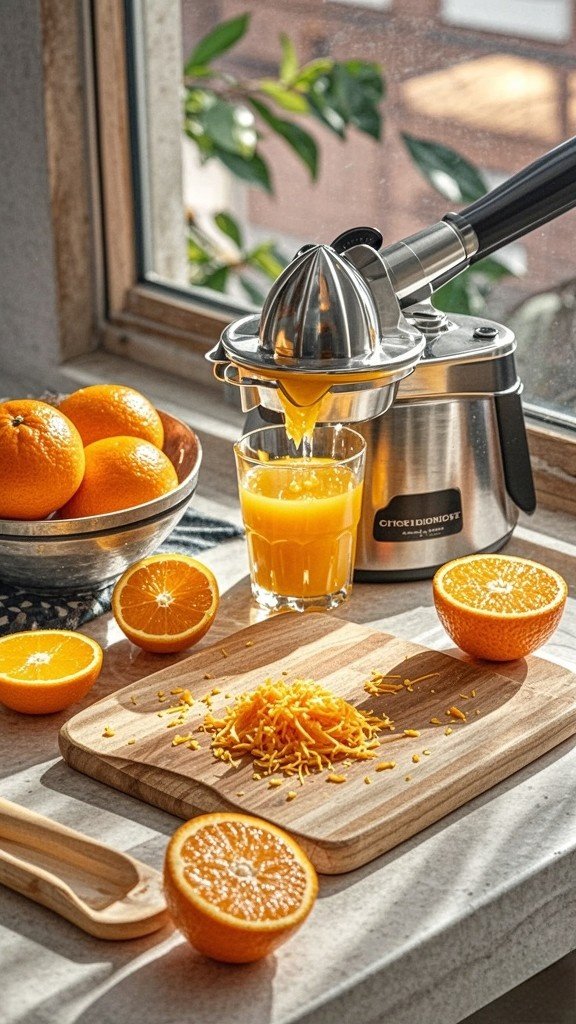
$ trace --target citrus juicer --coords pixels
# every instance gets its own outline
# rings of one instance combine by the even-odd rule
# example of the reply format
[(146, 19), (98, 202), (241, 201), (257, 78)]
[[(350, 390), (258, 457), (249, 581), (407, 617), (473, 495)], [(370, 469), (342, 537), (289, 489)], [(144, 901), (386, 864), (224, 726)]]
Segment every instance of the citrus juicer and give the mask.
[(363, 227), (344, 232), (329, 245), (305, 244), (273, 284), (260, 314), (251, 314), (229, 325), (208, 357), (219, 380), (238, 386), (249, 429), (281, 420), (287, 401), (304, 412), (312, 405), (312, 422), (353, 424), (368, 442), (363, 507), (358, 533), (355, 577), (368, 581), (426, 578), (447, 560), (477, 551), (497, 551), (509, 539), (521, 509), (531, 514), (536, 505), (520, 395), (523, 388), (514, 364), (515, 337), (507, 327), (482, 317), (442, 313), (430, 303), (434, 291), (475, 262), (576, 205), (576, 137), (562, 144), (459, 213), (448, 213), (441, 221), (385, 248), (378, 230)]

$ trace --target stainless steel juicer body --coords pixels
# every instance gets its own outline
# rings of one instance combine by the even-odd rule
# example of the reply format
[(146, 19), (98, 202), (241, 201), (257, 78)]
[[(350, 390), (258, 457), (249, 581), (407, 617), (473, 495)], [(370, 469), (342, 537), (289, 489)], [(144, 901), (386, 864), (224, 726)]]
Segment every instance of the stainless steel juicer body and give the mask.
[(521, 510), (533, 512), (535, 500), (520, 397), (522, 386), (517, 377), (514, 360), (515, 339), (510, 330), (492, 321), (452, 315), (445, 317), (430, 308), (413, 312), (416, 321), (426, 318), (427, 345), (415, 372), (400, 383), (394, 404), (385, 416), (355, 426), (367, 441), (367, 458), (362, 515), (358, 533), (355, 577), (366, 582), (431, 577), (437, 567), (450, 559), (474, 552), (499, 550), (510, 536)]
[(434, 291), (472, 263), (576, 205), (576, 139), (568, 140), (469, 207), (414, 235), (381, 249), (382, 235), (371, 227), (345, 231), (330, 245), (305, 245), (273, 285), (260, 316), (246, 317), (224, 330), (220, 343), (208, 356), (219, 379), (241, 387), (243, 409), (250, 412), (247, 428), (281, 419), (280, 393), (289, 394), (291, 375), (321, 375), (327, 386), (317, 421), (355, 423), (368, 441), (362, 517), (358, 534), (356, 576), (365, 580), (405, 579), (429, 576), (442, 562), (472, 552), (498, 550), (512, 533), (520, 509), (532, 512), (535, 500), (520, 397), (522, 388), (514, 364), (515, 338), (507, 328), (487, 320), (439, 313), (429, 302)]
[[(509, 329), (492, 321), (462, 315), (446, 317), (427, 302), (406, 313), (426, 334), (426, 347), (414, 371), (399, 382), (395, 399), (386, 414), (353, 424), (367, 442), (363, 503), (357, 541), (355, 579), (370, 583), (431, 577), (438, 566), (455, 557), (474, 552), (498, 550), (505, 544), (517, 522), (519, 511), (533, 512), (535, 500), (520, 397), (522, 388), (514, 363), (515, 337)], [(282, 422), (280, 413), (260, 404), (247, 418), (247, 431), (269, 423)]]

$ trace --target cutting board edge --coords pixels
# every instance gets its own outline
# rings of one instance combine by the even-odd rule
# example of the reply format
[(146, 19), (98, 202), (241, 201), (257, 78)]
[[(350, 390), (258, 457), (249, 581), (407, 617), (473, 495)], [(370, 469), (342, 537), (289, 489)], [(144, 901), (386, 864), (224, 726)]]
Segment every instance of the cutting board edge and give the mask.
[[(104, 785), (108, 785), (122, 793), (127, 797), (150, 803), (176, 817), (186, 820), (198, 814), (206, 813), (205, 809), (195, 804), (167, 794), (146, 783), (138, 773), (129, 770), (129, 763), (120, 758), (101, 757), (89, 748), (71, 739), (65, 724), (59, 732), (59, 746), (63, 759), (69, 767)], [(89, 753), (93, 763), (97, 765), (98, 773), (86, 771), (82, 761), (84, 753)], [(210, 787), (190, 779), (189, 788), (209, 791)], [(128, 793), (122, 784), (128, 778), (136, 791)], [(229, 808), (213, 808), (235, 810), (239, 808), (219, 796), (220, 804), (229, 803)], [(159, 770), (145, 766), (149, 775), (153, 778)], [(169, 800), (180, 809), (169, 806)]]
[[(484, 774), (472, 775), (464, 789), (459, 789), (467, 795), (456, 805), (442, 799), (431, 806), (428, 801), (428, 811), (419, 808), (427, 799), (425, 793), (410, 808), (411, 816), (402, 828), (402, 822), (391, 827), (387, 820), (385, 829), (380, 822), (369, 829), (338, 837), (319, 840), (276, 820), (272, 816), (268, 819), (294, 836), (308, 855), (320, 874), (344, 874), (363, 866), (428, 828), (512, 776), (557, 746), (576, 735), (576, 710), (573, 719), (561, 730), (546, 729), (539, 740), (535, 757), (533, 751), (524, 751), (511, 745), (510, 755), (514, 757), (514, 766), (502, 774), (497, 771), (497, 778)], [(94, 757), (94, 752), (73, 741), (64, 725), (60, 732), (59, 742), (62, 756), (69, 766), (127, 795), (151, 804), (168, 813), (183, 820), (214, 811), (230, 811), (249, 814), (245, 808), (226, 798), (205, 783), (189, 780), (190, 789), (204, 797), (214, 794), (214, 807), (207, 807), (208, 799), (197, 803), (191, 798), (186, 800), (165, 792), (153, 784), (157, 771), (146, 765), (147, 780), (108, 759)], [(82, 766), (82, 750), (90, 751), (93, 761), (97, 761), (99, 774), (84, 772)], [(128, 795), (122, 783), (126, 777), (130, 778), (134, 791)], [(394, 823), (398, 812), (391, 818)], [(256, 813), (255, 817), (265, 817)]]
[[(70, 738), (65, 725), (60, 731), (59, 738), (60, 751), (64, 760), (69, 767), (100, 783), (110, 786), (128, 797), (145, 802), (185, 821), (197, 816), (215, 811), (230, 811), (264, 818), (264, 815), (251, 812), (213, 790), (207, 784), (190, 781), (190, 787), (204, 795), (214, 792), (217, 799), (213, 808), (198, 805), (191, 800), (183, 800), (153, 785), (156, 772), (146, 765), (149, 780), (145, 781), (119, 764), (114, 764), (110, 758), (102, 759)], [(342, 874), (361, 866), (380, 854), (380, 850), (366, 858), (361, 856), (352, 866), (341, 867), (334, 857), (339, 851), (348, 849), (348, 840), (327, 840), (319, 841), (283, 823), (273, 822), (296, 839), (308, 855), (320, 874)], [(97, 764), (98, 773), (84, 771), (82, 755), (84, 750), (91, 753), (93, 769)], [(128, 777), (134, 790), (128, 794), (123, 784)]]

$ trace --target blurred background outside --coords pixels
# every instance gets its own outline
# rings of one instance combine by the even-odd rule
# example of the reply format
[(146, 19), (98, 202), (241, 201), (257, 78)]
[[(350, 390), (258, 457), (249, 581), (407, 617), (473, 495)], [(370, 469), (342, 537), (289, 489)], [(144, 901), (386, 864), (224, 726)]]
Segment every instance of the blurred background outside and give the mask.
[[(193, 289), (208, 302), (224, 302), (242, 311), (258, 305), (275, 275), (304, 242), (328, 242), (343, 230), (362, 223), (380, 228), (386, 245), (442, 218), (446, 212), (466, 205), (477, 191), (494, 186), (576, 132), (576, 27), (571, 0), (361, 0), (219, 0), (173, 0), (156, 8), (156, 22), (144, 0), (134, 3), (133, 35), (140, 146), (141, 258), (146, 277), (185, 290)], [(481, 278), (464, 287), (460, 281), (440, 300), (445, 309), (478, 313), (505, 323), (518, 333), (518, 368), (526, 386), (525, 399), (533, 410), (576, 426), (576, 211), (572, 211), (507, 248)], [(345, 87), (358, 75), (347, 125), (327, 124), (332, 108), (343, 110), (335, 91), (324, 110), (307, 90), (317, 68), (330, 88)], [(237, 159), (256, 145), (264, 170), (254, 160), (248, 173)], [(228, 44), (215, 30), (229, 22), (238, 37)], [(206, 64), (182, 78), (184, 68), (194, 53)], [(209, 118), (203, 105), (212, 88), (217, 97)], [(300, 89), (309, 109), (301, 109), (289, 97)], [(409, 139), (434, 145), (414, 155)], [(216, 55), (198, 49), (202, 39), (212, 39)], [(346, 64), (348, 78), (338, 78), (332, 62)], [(303, 82), (296, 88), (278, 86), (278, 82)], [(352, 109), (364, 91), (366, 106)], [(161, 6), (168, 10), (167, 18), (158, 20)], [(463, 162), (450, 164), (452, 150)], [(235, 106), (234, 122), (225, 103)]]

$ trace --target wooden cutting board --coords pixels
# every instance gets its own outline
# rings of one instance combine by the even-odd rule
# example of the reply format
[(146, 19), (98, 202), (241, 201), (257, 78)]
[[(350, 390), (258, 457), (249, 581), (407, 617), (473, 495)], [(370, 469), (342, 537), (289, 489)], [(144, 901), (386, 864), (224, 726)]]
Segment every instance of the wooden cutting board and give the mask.
[[(62, 756), (73, 768), (185, 819), (201, 812), (235, 809), (261, 816), (290, 831), (302, 844), (321, 873), (344, 873), (375, 858), (497, 783), (576, 732), (576, 676), (567, 669), (534, 657), (499, 669), (467, 662), (372, 629), (323, 614), (284, 614), (235, 633), (222, 643), (202, 650), (111, 695), (73, 717), (60, 732)], [(231, 697), (258, 686), (267, 676), (280, 677), (311, 677), (363, 709), (388, 714), (395, 724), (395, 733), (383, 733), (377, 761), (354, 764), (345, 771), (347, 782), (327, 785), (325, 773), (309, 778), (302, 787), (288, 779), (278, 788), (270, 788), (266, 779), (254, 781), (252, 760), (234, 768), (212, 757), (207, 734), (197, 730), (208, 708), (200, 699), (214, 687), (222, 691), (211, 698), (213, 713), (231, 703)], [(436, 674), (394, 695), (370, 696), (362, 687), (373, 669), (409, 680)], [(172, 716), (157, 714), (179, 700), (169, 690), (187, 687), (196, 700), (184, 727), (166, 728)], [(174, 735), (193, 732), (202, 745), (200, 751), (172, 745)], [(445, 713), (453, 705), (465, 712), (465, 723)], [(395, 760), (395, 769), (375, 772), (376, 762)], [(404, 729), (418, 730), (418, 737), (403, 737)], [(297, 798), (286, 801), (288, 790), (297, 790)], [(104, 736), (107, 725), (114, 735)], [(442, 725), (430, 724), (435, 716)]]

